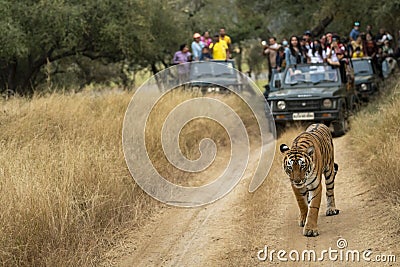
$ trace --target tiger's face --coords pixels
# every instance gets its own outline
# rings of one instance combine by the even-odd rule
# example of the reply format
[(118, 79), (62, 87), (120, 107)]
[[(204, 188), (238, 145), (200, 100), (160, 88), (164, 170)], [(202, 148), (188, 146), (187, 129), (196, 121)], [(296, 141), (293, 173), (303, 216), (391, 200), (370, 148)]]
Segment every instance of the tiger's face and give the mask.
[(283, 166), (284, 170), (289, 177), (291, 182), (295, 187), (300, 188), (304, 187), (308, 178), (311, 176), (314, 165), (311, 156), (315, 148), (311, 147), (306, 151), (293, 150), (283, 143), (280, 147), (281, 154), (284, 154)]

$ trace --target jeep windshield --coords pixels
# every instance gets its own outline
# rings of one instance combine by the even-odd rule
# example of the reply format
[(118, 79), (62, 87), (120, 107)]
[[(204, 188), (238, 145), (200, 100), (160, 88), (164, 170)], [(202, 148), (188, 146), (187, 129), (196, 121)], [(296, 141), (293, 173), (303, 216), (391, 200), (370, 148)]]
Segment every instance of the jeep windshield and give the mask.
[(286, 88), (295, 87), (299, 87), (319, 86), (327, 86), (337, 85), (339, 81), (339, 74), (338, 70), (329, 65), (323, 64), (301, 64), (288, 67), (285, 73), (284, 85)]
[(373, 75), (373, 72), (371, 60), (353, 60), (352, 62), (355, 75), (363, 76), (372, 75)]
[(213, 82), (216, 80), (227, 79), (232, 80), (236, 80), (237, 76), (233, 66), (233, 62), (227, 61), (205, 61), (203, 62), (199, 62), (195, 64), (191, 64), (190, 77), (191, 81)]

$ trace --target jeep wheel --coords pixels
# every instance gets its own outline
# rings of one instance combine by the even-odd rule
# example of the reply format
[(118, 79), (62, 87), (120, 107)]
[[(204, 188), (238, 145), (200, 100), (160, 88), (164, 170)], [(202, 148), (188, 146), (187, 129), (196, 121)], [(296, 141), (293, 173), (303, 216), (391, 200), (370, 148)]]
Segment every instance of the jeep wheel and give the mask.
[(332, 123), (333, 125), (333, 130), (334, 128), (333, 135), (336, 137), (342, 136), (343, 135), (348, 131), (349, 127), (347, 112), (345, 107), (342, 107), (342, 109), (340, 111), (338, 120), (337, 120)]

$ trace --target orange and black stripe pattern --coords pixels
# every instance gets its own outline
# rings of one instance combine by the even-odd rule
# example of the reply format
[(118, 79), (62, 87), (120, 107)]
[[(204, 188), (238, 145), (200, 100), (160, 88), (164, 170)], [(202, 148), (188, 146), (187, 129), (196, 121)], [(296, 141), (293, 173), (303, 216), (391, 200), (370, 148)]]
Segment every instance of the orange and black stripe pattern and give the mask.
[(283, 164), (284, 170), (290, 179), (292, 188), (299, 206), (300, 214), (299, 225), (304, 227), (303, 234), (307, 236), (318, 236), (317, 226), (318, 212), (320, 206), (322, 189), (322, 175), (324, 175), (325, 179), (327, 203), (326, 216), (336, 215), (340, 212), (335, 207), (334, 188), (334, 181), (338, 170), (338, 166), (334, 161), (334, 153), (332, 137), (330, 130), (325, 124), (312, 124), (303, 132), (294, 139), (291, 149), (285, 144), (280, 145), (280, 149), (284, 156)]

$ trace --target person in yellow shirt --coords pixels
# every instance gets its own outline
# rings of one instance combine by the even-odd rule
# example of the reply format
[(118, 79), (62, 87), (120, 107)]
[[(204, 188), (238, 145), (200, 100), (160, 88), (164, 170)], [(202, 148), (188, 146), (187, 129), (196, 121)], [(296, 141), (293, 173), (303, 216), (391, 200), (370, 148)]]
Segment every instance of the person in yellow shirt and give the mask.
[(219, 34), (220, 38), (220, 40), (221, 40), (225, 41), (228, 47), (227, 54), (227, 59), (231, 58), (230, 57), (231, 46), (232, 42), (231, 43), (231, 38), (227, 35), (226, 34), (225, 28), (220, 28)]
[(355, 51), (353, 53), (352, 58), (360, 58), (364, 57), (364, 53), (363, 52), (360, 48), (361, 47), (356, 47)]
[(223, 40), (220, 39), (220, 35), (218, 34), (219, 33), (215, 34), (213, 39), (213, 43), (211, 43), (209, 47), (211, 50), (212, 54), (212, 58), (216, 60), (225, 60), (229, 59), (227, 57), (228, 46), (227, 43)]
[(359, 58), (364, 56), (363, 51), (363, 43), (361, 35), (360, 35), (355, 39), (357, 40), (351, 41), (352, 51), (353, 51), (352, 56), (354, 58)]

